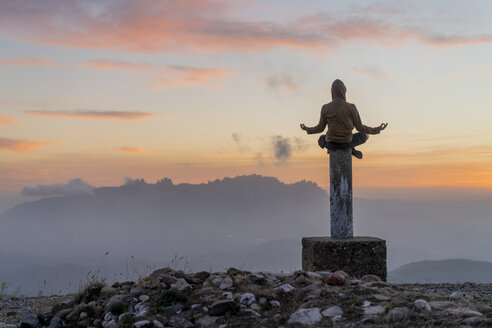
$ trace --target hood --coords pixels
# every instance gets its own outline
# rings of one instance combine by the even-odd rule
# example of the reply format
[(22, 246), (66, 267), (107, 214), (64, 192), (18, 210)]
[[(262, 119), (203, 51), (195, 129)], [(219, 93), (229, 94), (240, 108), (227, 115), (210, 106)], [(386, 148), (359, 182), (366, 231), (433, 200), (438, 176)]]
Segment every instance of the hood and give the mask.
[(341, 80), (337, 79), (332, 83), (331, 91), (332, 97), (333, 100), (338, 99), (340, 99), (346, 101), (346, 97), (345, 96), (346, 92), (346, 88), (344, 84)]

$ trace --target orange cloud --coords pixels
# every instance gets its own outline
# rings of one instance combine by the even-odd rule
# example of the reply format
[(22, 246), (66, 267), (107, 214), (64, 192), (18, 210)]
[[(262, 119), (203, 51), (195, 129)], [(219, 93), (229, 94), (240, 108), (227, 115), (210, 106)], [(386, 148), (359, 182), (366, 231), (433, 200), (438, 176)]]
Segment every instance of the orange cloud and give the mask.
[(9, 115), (0, 114), (0, 125), (14, 125), (16, 123), (17, 119), (17, 118), (9, 116)]
[(19, 58), (1, 59), (0, 61), (0, 65), (11, 66), (20, 66), (25, 67), (32, 66), (47, 67), (52, 66), (55, 64), (54, 63), (51, 59), (34, 57), (22, 57), (24, 58)]
[(239, 20), (232, 14), (242, 7), (253, 5), (243, 1), (182, 0), (159, 0), (112, 1), (100, 3), (95, 11), (93, 4), (77, 1), (55, 0), (19, 0), (0, 2), (0, 29), (4, 34), (45, 44), (52, 44), (63, 46), (107, 49), (148, 53), (192, 52), (196, 53), (230, 51), (258, 51), (280, 46), (287, 46), (308, 49), (332, 48), (353, 40), (366, 40), (380, 42), (392, 42), (411, 39), (428, 44), (440, 46), (462, 45), (482, 43), (492, 43), (492, 35), (459, 35), (450, 28), (446, 34), (433, 33), (430, 23), (427, 30), (420, 25), (408, 23), (403, 16), (390, 17), (401, 13), (397, 11), (388, 11), (382, 16), (370, 11), (361, 12), (351, 10), (350, 15), (344, 11), (333, 14), (321, 13), (304, 17), (284, 23), (278, 23), (271, 21), (255, 21)]
[(115, 150), (127, 153), (131, 153), (131, 154), (140, 152), (142, 150), (141, 148), (133, 147), (121, 147), (119, 148), (114, 148), (114, 150)]
[(96, 60), (88, 60), (88, 68), (96, 70), (145, 70), (153, 68), (151, 65), (141, 64), (136, 64), (131, 62), (112, 59), (100, 59)]
[(34, 110), (26, 112), (29, 114), (52, 118), (72, 118), (85, 119), (108, 120), (138, 120), (150, 117), (155, 115), (151, 113), (141, 112), (109, 111), (81, 110), (75, 110), (71, 111), (65, 110), (56, 111), (40, 110)]
[(27, 152), (41, 146), (52, 145), (56, 143), (52, 142), (39, 142), (24, 140), (20, 140), (4, 138), (0, 138), (0, 151), (10, 150), (19, 153)]
[(158, 90), (168, 87), (183, 87), (193, 85), (210, 85), (215, 79), (227, 77), (231, 74), (227, 71), (216, 68), (200, 68), (196, 67), (174, 66), (168, 66), (165, 71), (169, 77), (157, 77), (152, 80), (153, 84), (152, 88)]

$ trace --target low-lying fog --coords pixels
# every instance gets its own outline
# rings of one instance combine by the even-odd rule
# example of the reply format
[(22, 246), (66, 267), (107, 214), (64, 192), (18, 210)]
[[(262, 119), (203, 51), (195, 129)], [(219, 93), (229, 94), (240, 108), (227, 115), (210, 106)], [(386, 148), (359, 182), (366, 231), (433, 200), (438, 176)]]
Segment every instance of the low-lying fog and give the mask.
[[(327, 192), (311, 182), (284, 184), (275, 179), (257, 176), (245, 176), (197, 185), (183, 184), (175, 185), (167, 178), (153, 185), (134, 179), (119, 187), (93, 188), (80, 180), (73, 180), (71, 184), (34, 187), (25, 189), (24, 194), (40, 200), (21, 204), (6, 211), (0, 218), (0, 282), (8, 283), (7, 294), (65, 293), (77, 290), (80, 284), (90, 279), (105, 278), (109, 281), (135, 279), (159, 267), (168, 266), (185, 270), (222, 270), (232, 266), (253, 271), (294, 271), (301, 267), (301, 237), (329, 235), (329, 205)], [(430, 259), (459, 258), (492, 261), (491, 194), (478, 191), (426, 190), (362, 190), (355, 190), (354, 209), (355, 234), (380, 237), (387, 241), (389, 271), (410, 262)], [(9, 207), (19, 200), (15, 194), (4, 198), (0, 206)]]

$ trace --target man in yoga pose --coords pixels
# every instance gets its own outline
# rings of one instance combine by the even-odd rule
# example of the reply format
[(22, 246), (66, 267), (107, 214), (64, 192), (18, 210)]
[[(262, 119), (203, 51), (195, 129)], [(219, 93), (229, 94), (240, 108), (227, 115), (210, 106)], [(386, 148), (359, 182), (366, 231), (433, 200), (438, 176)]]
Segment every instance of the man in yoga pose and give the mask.
[[(331, 150), (352, 148), (352, 155), (361, 160), (363, 156), (361, 151), (356, 150), (355, 147), (366, 142), (368, 138), (368, 134), (378, 134), (387, 127), (388, 123), (383, 123), (377, 127), (369, 127), (362, 124), (356, 105), (346, 102), (346, 88), (344, 84), (339, 78), (333, 82), (331, 90), (332, 96), (332, 102), (322, 106), (320, 119), (318, 125), (314, 127), (307, 127), (303, 124), (300, 124), (301, 129), (307, 131), (308, 134), (322, 133), (328, 124), (328, 130), (326, 135), (321, 135), (318, 141), (320, 148), (328, 148), (328, 153)], [(352, 131), (354, 127), (360, 132), (352, 135)]]

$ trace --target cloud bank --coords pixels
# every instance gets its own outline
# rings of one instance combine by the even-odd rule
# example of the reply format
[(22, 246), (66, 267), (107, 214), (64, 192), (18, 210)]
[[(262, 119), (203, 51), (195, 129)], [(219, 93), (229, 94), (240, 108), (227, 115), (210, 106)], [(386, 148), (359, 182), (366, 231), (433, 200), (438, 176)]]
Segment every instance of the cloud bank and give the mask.
[(28, 114), (47, 117), (52, 118), (73, 118), (84, 119), (107, 120), (138, 120), (150, 117), (155, 115), (151, 113), (141, 112), (113, 111), (107, 111), (85, 110), (59, 110), (55, 111), (47, 110), (32, 110), (27, 112)]
[(146, 53), (214, 53), (226, 51), (245, 52), (260, 51), (280, 46), (286, 46), (304, 49), (331, 49), (345, 42), (360, 40), (381, 43), (392, 43), (407, 40), (413, 40), (435, 46), (449, 46), (492, 43), (492, 33), (470, 34), (460, 34), (462, 30), (452, 29), (453, 16), (446, 18), (451, 28), (444, 32), (432, 30), (431, 25), (423, 26), (397, 10), (386, 11), (384, 16), (373, 10), (356, 10), (334, 13), (321, 12), (280, 23), (266, 20), (236, 19), (233, 13), (250, 4), (240, 1), (184, 0), (179, 1), (167, 0), (110, 0), (102, 2), (77, 0), (17, 0), (0, 2), (0, 34), (43, 44), (88, 48), (95, 48)]
[(31, 186), (25, 186), (22, 191), (22, 194), (26, 196), (51, 196), (66, 195), (89, 194), (93, 194), (94, 187), (89, 184), (85, 181), (79, 178), (70, 180), (67, 184), (54, 184)]
[(17, 119), (18, 118), (13, 117), (8, 115), (0, 114), (0, 125), (14, 125), (16, 123)]
[(0, 138), (0, 151), (10, 150), (14, 152), (21, 153), (31, 151), (38, 147), (43, 146), (56, 144), (53, 142), (41, 142), (25, 140), (21, 140), (5, 138)]

